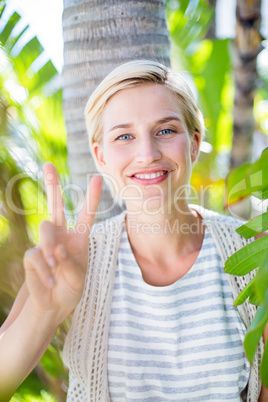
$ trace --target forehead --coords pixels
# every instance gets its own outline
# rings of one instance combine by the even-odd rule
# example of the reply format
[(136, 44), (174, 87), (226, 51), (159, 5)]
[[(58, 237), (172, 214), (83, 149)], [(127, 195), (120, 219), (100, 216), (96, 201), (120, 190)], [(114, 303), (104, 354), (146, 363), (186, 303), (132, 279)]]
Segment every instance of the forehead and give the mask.
[(178, 100), (173, 92), (165, 86), (160, 84), (153, 84), (143, 84), (130, 88), (124, 89), (119, 91), (111, 97), (104, 108), (103, 117), (103, 125), (104, 131), (117, 124), (122, 124), (131, 123), (135, 124), (140, 121), (153, 120), (153, 119), (158, 120), (167, 116), (173, 115), (182, 119), (182, 116)]

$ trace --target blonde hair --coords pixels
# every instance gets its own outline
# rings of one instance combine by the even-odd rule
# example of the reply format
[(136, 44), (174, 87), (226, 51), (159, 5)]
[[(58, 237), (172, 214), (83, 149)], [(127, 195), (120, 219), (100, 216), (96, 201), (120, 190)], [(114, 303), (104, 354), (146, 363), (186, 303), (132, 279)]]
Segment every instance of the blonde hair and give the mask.
[[(102, 117), (104, 109), (109, 99), (119, 91), (140, 85), (150, 83), (163, 85), (171, 90), (176, 97), (181, 111), (184, 122), (190, 136), (193, 136), (195, 131), (199, 132), (202, 139), (204, 135), (204, 122), (202, 114), (189, 87), (182, 77), (177, 73), (157, 62), (152, 60), (134, 60), (119, 66), (106, 76), (91, 95), (85, 107), (85, 113), (86, 125), (89, 138), (90, 149), (94, 142), (102, 143)], [(94, 158), (94, 153), (92, 152)]]

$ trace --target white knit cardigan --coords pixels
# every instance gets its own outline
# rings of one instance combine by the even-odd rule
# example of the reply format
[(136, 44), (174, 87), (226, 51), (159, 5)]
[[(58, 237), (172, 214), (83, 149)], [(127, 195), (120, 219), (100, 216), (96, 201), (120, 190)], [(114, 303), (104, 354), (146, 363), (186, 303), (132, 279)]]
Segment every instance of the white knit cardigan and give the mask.
[[(111, 401), (108, 386), (107, 363), (109, 319), (117, 260), (118, 251), (122, 229), (125, 220), (126, 212), (122, 214), (93, 226), (90, 237), (88, 268), (82, 297), (75, 310), (71, 326), (65, 342), (63, 357), (65, 363), (69, 370), (69, 388), (67, 402), (106, 402)], [(236, 251), (249, 242), (242, 238), (234, 230), (242, 223), (230, 217), (223, 216), (196, 206), (192, 206), (203, 218), (206, 225), (210, 227), (213, 238), (223, 262)], [(247, 402), (257, 402), (261, 387), (259, 372), (260, 363), (263, 352), (263, 342), (261, 342), (255, 357), (254, 364), (251, 368), (247, 396)], [(254, 274), (250, 273), (244, 277), (238, 277), (227, 275), (235, 299)], [(256, 307), (246, 302), (237, 308), (244, 323), (248, 327), (256, 312)]]

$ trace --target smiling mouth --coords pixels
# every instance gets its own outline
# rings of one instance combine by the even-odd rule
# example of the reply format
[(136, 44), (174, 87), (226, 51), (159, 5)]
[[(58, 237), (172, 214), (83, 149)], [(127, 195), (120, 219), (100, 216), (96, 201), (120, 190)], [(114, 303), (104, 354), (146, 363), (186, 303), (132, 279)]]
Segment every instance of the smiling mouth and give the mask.
[(146, 179), (148, 180), (157, 178), (161, 176), (163, 176), (167, 173), (169, 172), (165, 170), (157, 172), (156, 172), (148, 174), (149, 173), (145, 174), (136, 174), (130, 177), (134, 177), (140, 179), (146, 180)]

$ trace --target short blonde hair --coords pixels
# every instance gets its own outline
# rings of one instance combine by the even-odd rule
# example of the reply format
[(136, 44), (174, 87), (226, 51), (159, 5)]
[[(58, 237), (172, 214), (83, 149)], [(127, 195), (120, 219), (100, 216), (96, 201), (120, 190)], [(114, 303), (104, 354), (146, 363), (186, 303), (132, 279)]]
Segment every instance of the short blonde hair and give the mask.
[(85, 108), (85, 113), (86, 125), (89, 138), (89, 142), (91, 150), (94, 142), (102, 143), (103, 130), (102, 123), (102, 117), (105, 106), (111, 97), (121, 90), (149, 83), (163, 85), (171, 90), (176, 97), (181, 111), (184, 122), (190, 136), (193, 136), (195, 131), (199, 132), (202, 139), (204, 135), (204, 122), (202, 114), (189, 87), (183, 78), (177, 73), (166, 67), (158, 62), (151, 60), (134, 60), (123, 64), (116, 68), (104, 78), (89, 98)]

